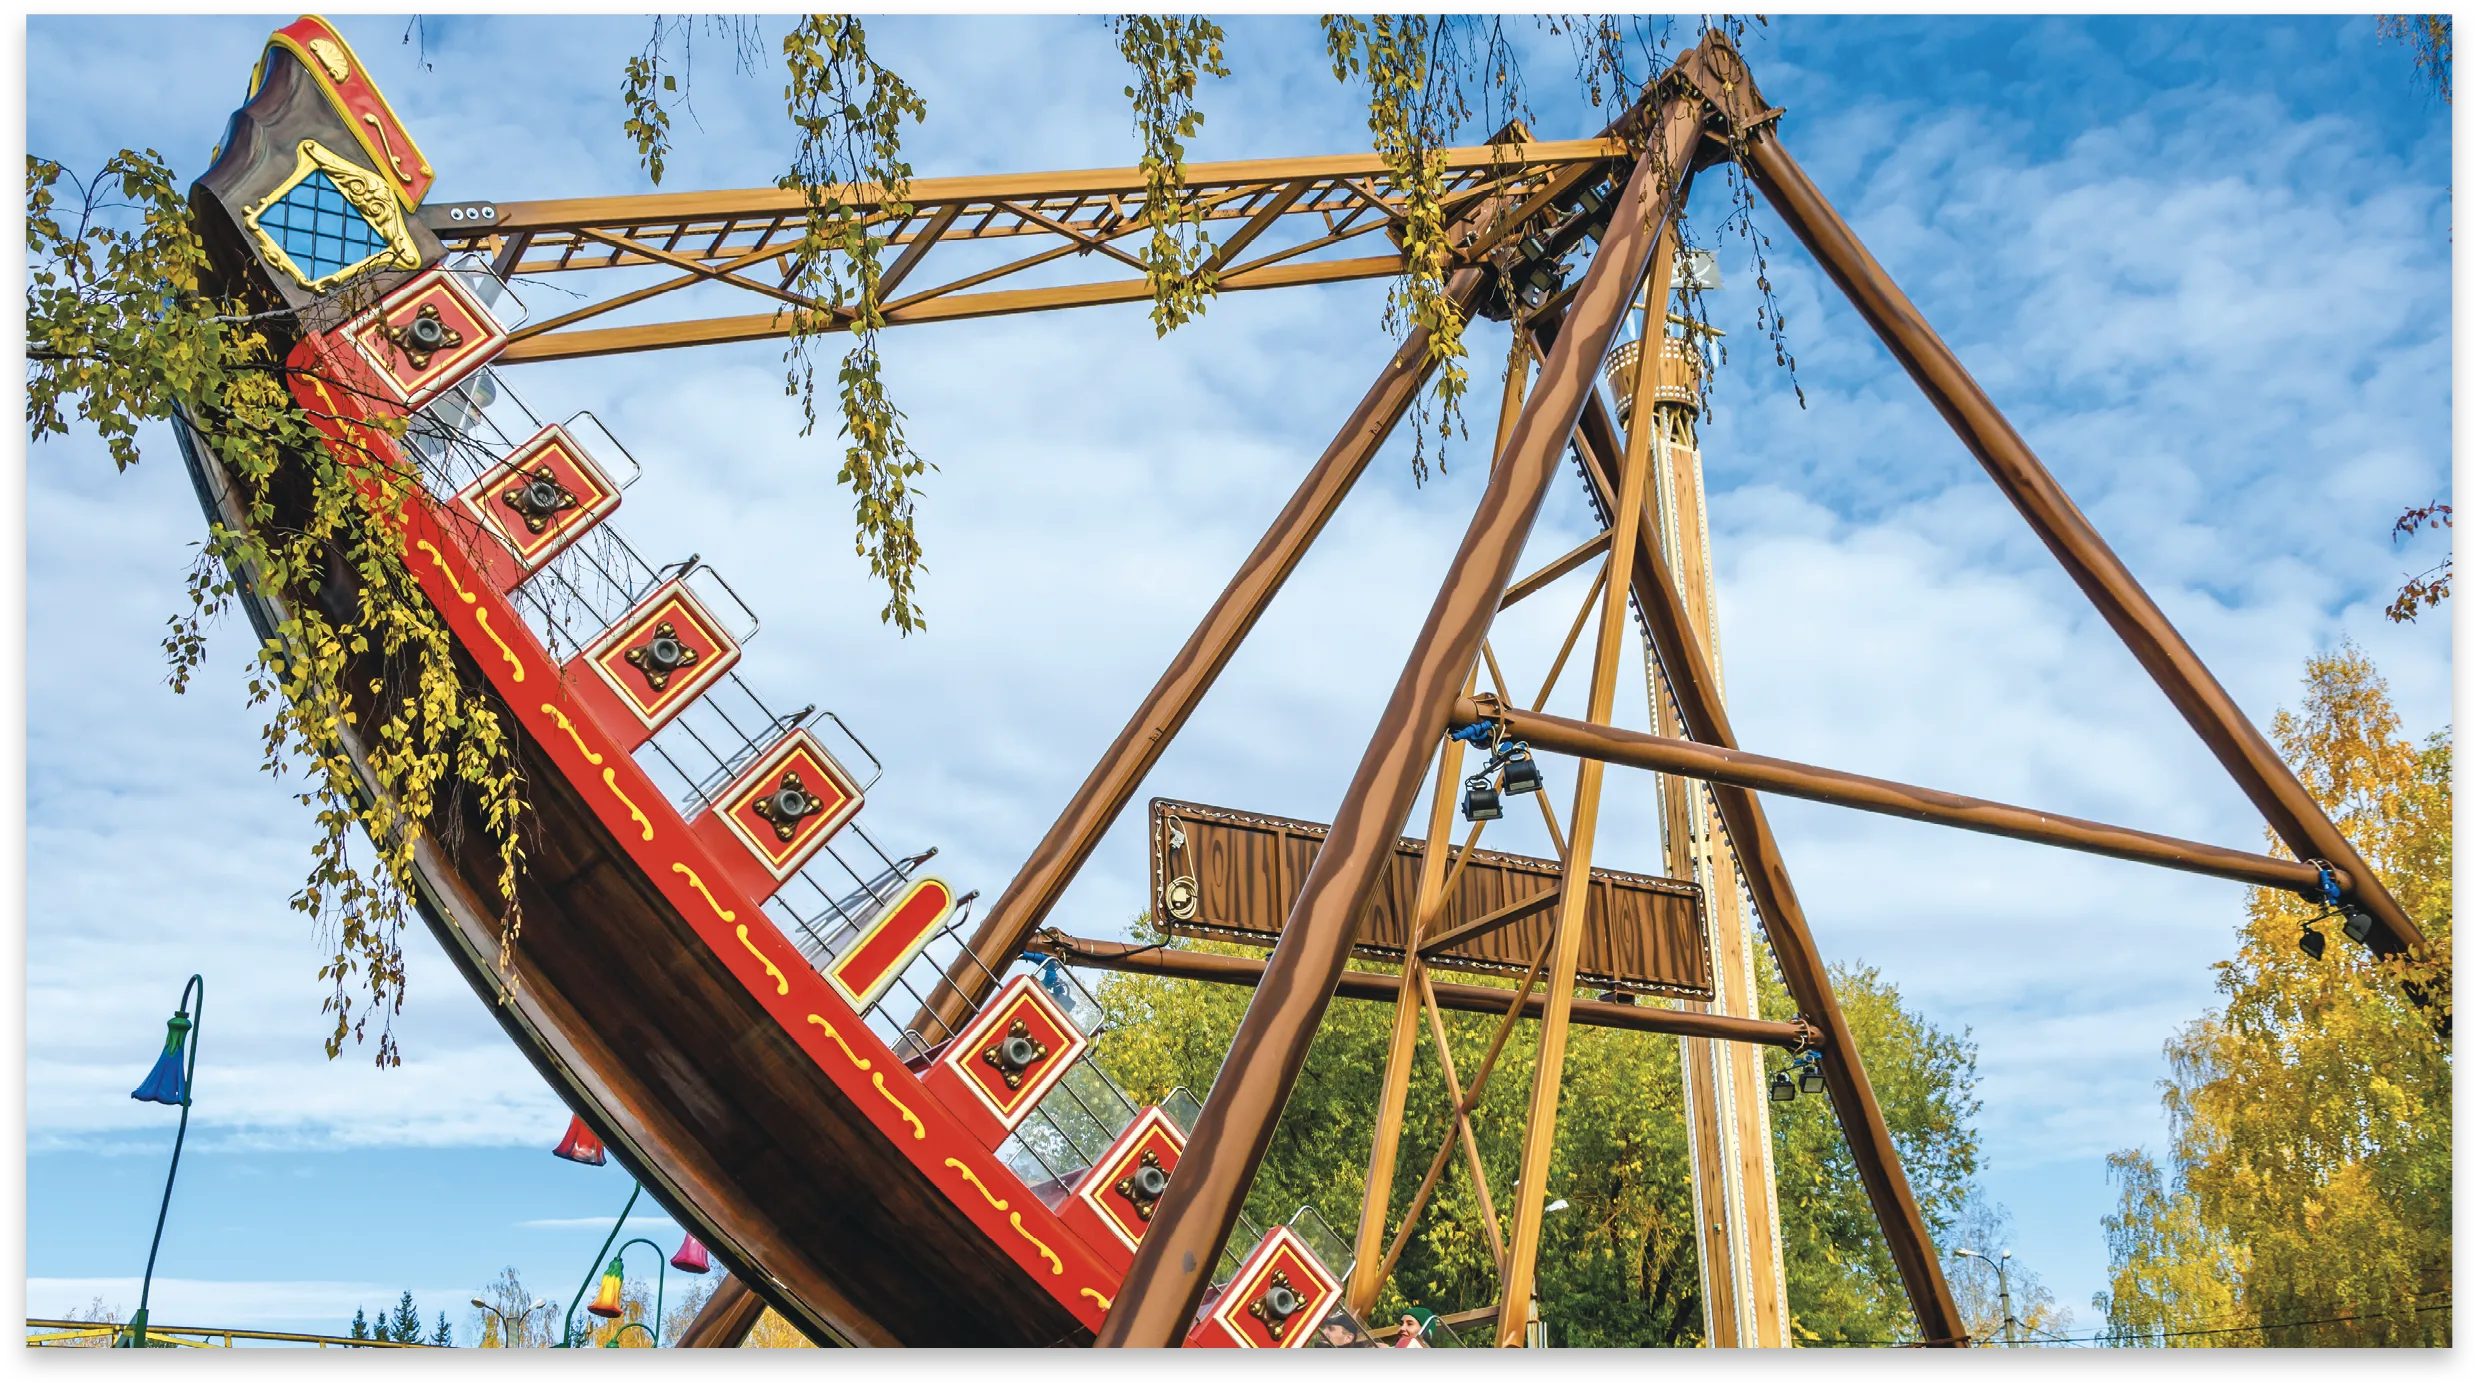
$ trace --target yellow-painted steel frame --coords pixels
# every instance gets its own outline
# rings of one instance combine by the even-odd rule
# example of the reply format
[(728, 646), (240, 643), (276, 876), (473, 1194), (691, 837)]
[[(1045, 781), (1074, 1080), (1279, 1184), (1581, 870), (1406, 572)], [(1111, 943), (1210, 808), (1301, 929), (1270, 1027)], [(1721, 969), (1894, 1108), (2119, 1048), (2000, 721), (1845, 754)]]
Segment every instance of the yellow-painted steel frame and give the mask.
[[(396, 1349), (432, 1347), (436, 1345), (242, 1329), (160, 1326), (149, 1324), (146, 1335), (150, 1346), (234, 1348), (236, 1340), (300, 1344), (323, 1347)], [(127, 1325), (63, 1320), (28, 1319), (27, 1347), (69, 1347), (99, 1339), (111, 1341), (126, 1331)]]
[[(795, 293), (806, 226), (801, 193), (768, 188), (499, 203), (486, 221), (452, 220), (435, 209), (424, 220), (450, 250), (483, 252), (512, 277), (593, 270), (674, 270), (673, 276), (617, 291), (512, 333), (503, 362), (546, 360), (782, 337), (808, 311), (831, 325), (850, 321), (852, 309)], [(1148, 301), (1153, 294), (1139, 259), (1118, 242), (1145, 234), (1143, 171), (1128, 168), (915, 180), (900, 214), (873, 188), (841, 187), (834, 193), (867, 215), (891, 254), (878, 291), (889, 325), (956, 320), (1079, 306)], [(1212, 258), (1223, 291), (1389, 277), (1403, 268), (1397, 236), (1406, 197), (1375, 153), (1191, 164), (1181, 201), (1207, 223), (1229, 223)], [(1468, 255), (1484, 254), (1548, 200), (1627, 156), (1622, 140), (1590, 139), (1474, 146), (1443, 151), (1446, 221), (1492, 197), (1517, 210), (1461, 248)], [(690, 287), (728, 285), (768, 302), (764, 313), (612, 325), (595, 321)], [(1123, 274), (1071, 283), (1040, 282), (1095, 257)], [(1024, 252), (995, 267), (956, 248), (998, 240)], [(1307, 232), (1254, 255), (1246, 253), (1280, 222)], [(1346, 246), (1379, 254), (1339, 255)]]

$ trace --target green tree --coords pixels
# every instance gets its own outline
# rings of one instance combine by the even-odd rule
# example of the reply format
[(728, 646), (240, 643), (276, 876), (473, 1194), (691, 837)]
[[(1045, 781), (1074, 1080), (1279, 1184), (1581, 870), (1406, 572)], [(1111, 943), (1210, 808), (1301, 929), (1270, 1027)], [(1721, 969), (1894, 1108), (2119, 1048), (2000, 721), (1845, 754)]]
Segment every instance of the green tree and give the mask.
[[(1561, 1346), (1686, 1346), (1701, 1343), (1702, 1319), (1678, 1043), (1669, 1037), (1583, 1026), (1572, 1032), (1548, 1195), (1569, 1205), (1543, 1222), (1539, 1295), (1551, 1342)], [(1883, 1341), (1913, 1335), (1903, 1293), (1826, 1104), (1809, 1099), (1776, 1116), (1790, 1300), (1802, 1342)], [(1391, 1005), (1339, 998), (1329, 1007), (1243, 1211), (1260, 1228), (1311, 1207), (1347, 1238), (1355, 1228), (1391, 1025)], [(1962, 1205), (1976, 1160), (1972, 1049), (1902, 1007), (1897, 991), (1866, 969), (1834, 974), (1923, 1204), (1940, 1229)], [(1251, 994), (1241, 987), (1113, 974), (1097, 990), (1109, 1023), (1096, 1043), (1103, 1061), (1139, 1101), (1157, 1101), (1176, 1085), (1207, 1092)], [(1375, 1308), (1381, 1322), (1414, 1305), (1445, 1312), (1491, 1304), (1500, 1291), (1475, 1192), (1458, 1153)], [(1472, 1121), (1501, 1218), (1511, 1199), (1538, 1039), (1536, 1022), (1517, 1022)], [(1449, 1127), (1440, 1071), (1424, 1037), (1416, 1059), (1392, 1204), (1398, 1218)], [(1469, 1083), (1499, 1022), (1494, 1016), (1449, 1012), (1445, 1021), (1459, 1076)], [(1216, 952), (1246, 953), (1220, 944), (1182, 943)]]
[(358, 1307), (350, 1326), (349, 1335), (353, 1340), (363, 1340), (371, 1337), (370, 1328), (363, 1309)]
[(446, 1348), (454, 1346), (453, 1334), (446, 1315), (442, 1312), (438, 1315), (435, 1331), (431, 1339), (431, 1346)]
[(404, 1291), (392, 1315), (378, 1335), (384, 1340), (404, 1344), (420, 1344), (424, 1338), (422, 1319), (409, 1290)]
[[(1786, 1280), (1795, 1335), (1804, 1344), (1879, 1343), (1916, 1338), (1916, 1319), (1829, 1101), (1804, 1099), (1773, 1107), (1774, 1158)], [(1966, 1034), (1950, 1034), (1905, 1006), (1898, 989), (1873, 967), (1830, 965), (1828, 973), (1931, 1237), (1958, 1247), (1948, 1235), (1968, 1199), (1978, 1167), (1976, 1046)], [(1796, 1010), (1759, 935), (1758, 989), (1762, 1015), (1788, 1020)]]
[[(2163, 1097), (2174, 1131), (2165, 1179), (2136, 1151), (2119, 1155), (2120, 1213), (2111, 1221), (2112, 1285), (2100, 1303), (2119, 1339), (2151, 1342), (2186, 1329), (2195, 1345), (2252, 1339), (2273, 1346), (2447, 1345), (2451, 1254), (2451, 1055), (2432, 1014), (2403, 997), (2403, 981), (2415, 983), (2440, 1015), (2449, 1018), (2451, 931), (2451, 742), (2440, 732), (2419, 745), (2402, 736), (2386, 685), (2362, 651), (2347, 646), (2307, 661), (2303, 707), (2277, 716), (2271, 733), (2285, 757), (2431, 941), (2427, 956), (2381, 963), (2335, 934), (2318, 960), (2299, 945), (2323, 911), (2281, 891), (2254, 890), (2234, 958), (2215, 965), (2223, 1004), (2169, 1041)], [(2223, 1308), (2211, 1277), (2228, 1286), (2228, 1313)]]

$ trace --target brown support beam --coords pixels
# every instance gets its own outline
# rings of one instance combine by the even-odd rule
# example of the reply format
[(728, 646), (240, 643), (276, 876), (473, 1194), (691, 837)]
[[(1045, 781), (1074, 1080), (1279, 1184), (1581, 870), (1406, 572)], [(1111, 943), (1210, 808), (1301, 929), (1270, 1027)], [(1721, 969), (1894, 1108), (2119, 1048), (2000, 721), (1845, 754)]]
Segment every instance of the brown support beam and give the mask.
[(1467, 941), (1490, 933), (1555, 906), (1564, 897), (1562, 884), (1512, 903), (1441, 932), (1432, 939), (1423, 939), (1418, 950), (1423, 957), (1442, 954)]
[[(1276, 594), (1424, 384), (1432, 369), (1425, 330), (1413, 330), (1150, 692), (976, 929), (966, 958), (960, 958), (913, 1028), (925, 1035), (948, 1032), (987, 995), (990, 976), (1000, 974), (1048, 913)], [(1447, 296), (1465, 313), (1477, 303), (1489, 276), (1467, 269), (1449, 279)]]
[[(1786, 984), (1801, 1014), (1823, 1030), (1822, 1068), (1849, 1149), (1927, 1341), (1963, 1343), (1965, 1330), (1859, 1054), (1847, 1038), (1846, 1025), (1763, 808), (1750, 791), (1715, 782), (1710, 791)], [(1717, 681), (1697, 639), (1682, 596), (1646, 523), (1638, 532), (1633, 589), (1688, 733), (1698, 740), (1727, 747), (1735, 744)], [(1617, 456), (1617, 434), (1596, 396), (1588, 402), (1576, 439), (1587, 479), (1606, 510), (1615, 507), (1607, 462)]]
[[(1526, 1003), (1532, 998), (1533, 988), (1555, 944), (1554, 931), (1542, 940), (1524, 975), (1513, 992), (1490, 1045), (1473, 1078), (1469, 1091), (1460, 1099), (1452, 1114), (1457, 1122), (1464, 1122), (1481, 1100), (1500, 1053)], [(1440, 1178), (1453, 1145), (1452, 1129), (1441, 1141), (1424, 1176), (1407, 1207), (1404, 1218), (1372, 1275), (1379, 1286), (1392, 1273)]]
[(1239, 1026), (1171, 1185), (1096, 1338), (1097, 1345), (1162, 1347), (1181, 1342), (1239, 1211), (1353, 943), (1357, 917), (1427, 775), (1428, 759), (1507, 584), (1613, 334), (1685, 184), (1685, 172), (1701, 133), (1702, 101), (1674, 94), (1663, 102), (1651, 145), (1635, 164), (1604, 239), (1495, 470), (1368, 748), (1290, 913), (1261, 985)]
[[(795, 327), (794, 310), (678, 322), (555, 331), (512, 339), (497, 361), (512, 364), (787, 337)], [(890, 326), (981, 318), (1077, 307), (1149, 301), (1153, 293), (1147, 280), (1136, 278), (1086, 284), (962, 293), (927, 290), (908, 307), (890, 308), (885, 315)], [(1231, 292), (1387, 277), (1401, 272), (1400, 256), (1384, 256), (1275, 265), (1232, 272), (1219, 283), (1219, 292)], [(684, 277), (622, 299), (630, 301), (693, 282)], [(619, 298), (580, 309), (576, 316), (593, 316), (619, 305)]]
[[(1487, 705), (1469, 698), (1457, 704), (1457, 719), (1501, 716), (1507, 737), (1544, 749), (1596, 760), (2154, 865), (2288, 891), (2303, 891), (2317, 885), (2317, 870), (2301, 863), (1789, 761), (1726, 747), (1614, 728), (1574, 719)], [(1430, 946), (1444, 948), (1457, 931)]]
[[(1074, 966), (1255, 988), (1263, 983), (1266, 961), (1150, 945), (1086, 939), (1044, 929), (1030, 945)], [(1817, 1031), (1796, 1024), (1576, 998), (1571, 1004), (1570, 1021), (1577, 1025), (1758, 1044), (1794, 1052), (1816, 1046)], [(1437, 1007), (1449, 1011), (1503, 1015), (1513, 994), (1500, 987), (1434, 982)], [(1401, 997), (1402, 979), (1392, 974), (1345, 970), (1332, 994), (1343, 999), (1394, 1002)], [(1535, 994), (1525, 1002), (1520, 1017), (1537, 1019), (1542, 1013), (1543, 998)]]
[[(1537, 1258), (1562, 1092), (1562, 1077), (1576, 971), (1590, 903), (1590, 879), (1604, 771), (1602, 762), (1584, 761), (1576, 777), (1571, 837), (1565, 851), (1556, 930), (1559, 941), (1552, 958), (1515, 1202), (1514, 1245), (1501, 1282), (1498, 1347), (1522, 1347), (1535, 1293)], [(1632, 561), (1646, 499), (1651, 435), (1657, 425), (1648, 406), (1657, 376), (1657, 354), (1639, 351), (1633, 387), (1633, 426), (1627, 440), (1618, 503), (1610, 526), (1611, 550), (1587, 692), (1587, 717), (1605, 723), (1612, 715), (1616, 674), (1623, 655)], [(1645, 302), (1655, 306), (1667, 302), (1676, 236), (1666, 221), (1656, 235)]]
[[(2285, 843), (2302, 860), (2324, 859), (2353, 879), (2352, 896), (2377, 923), (2368, 943), (2379, 955), (2424, 950), (2423, 935), (2270, 744), (2249, 720), (1934, 330), (1855, 236), (1767, 125), (1746, 140), (1747, 162), (1757, 187), (1835, 282)], [(1762, 105), (1752, 86), (1741, 81), (1732, 99)]]
[(1495, 1264), (1501, 1276), (1505, 1273), (1508, 1252), (1498, 1222), (1490, 1187), (1476, 1137), (1469, 1119), (1469, 1107), (1452, 1058), (1449, 1037), (1435, 999), (1434, 983), (1425, 969), (1420, 969), (1415, 978), (1420, 993), (1426, 1000), (1426, 1016), (1439, 1060), (1441, 1074), (1454, 1116), (1454, 1122), (1473, 1182), (1478, 1209)]
[[(1401, 1128), (1416, 1045), (1421, 991), (1406, 985), (1396, 1010), (1379, 1097), (1360, 1220), (1356, 1231), (1353, 1269), (1345, 1288), (1346, 1305), (1364, 1318), (1383, 1287), (1377, 1264), (1390, 1202)], [(1424, 859), (1403, 976), (1409, 981), (1420, 973), (1419, 945), (1443, 901), (1457, 792), (1461, 787), (1465, 742), (1441, 738)], [(1501, 455), (1528, 386), (1530, 358), (1517, 332), (1511, 342), (1501, 390), (1501, 413), (1492, 449), (1492, 467)], [(1466, 694), (1476, 689), (1477, 669), (1466, 680)]]
[[(1355, 1239), (1353, 1271), (1346, 1287), (1346, 1304), (1364, 1318), (1382, 1285), (1375, 1275), (1378, 1249), (1383, 1238), (1417, 1038), (1422, 992), (1406, 985), (1397, 1002), (1373, 1130), (1369, 1170), (1363, 1192), (1363, 1205)], [(1428, 832), (1413, 920), (1413, 955), (1405, 959), (1404, 978), (1411, 978), (1421, 966), (1415, 949), (1441, 896), (1452, 839), (1455, 791), (1459, 787), (1465, 744), (1444, 738), (1439, 750)]]
[(891, 265), (880, 275), (876, 290), (880, 303), (888, 301), (924, 257), (939, 241), (964, 209), (964, 203), (945, 204), (932, 214), (921, 231), (909, 242)]
[(712, 1293), (684, 1331), (675, 1346), (686, 1348), (738, 1348), (754, 1328), (767, 1306), (745, 1283), (726, 1271)]
[(1611, 534), (1605, 530), (1510, 586), (1500, 605), (1500, 610), (1504, 610), (1553, 583), (1578, 567), (1607, 551), (1611, 541)]

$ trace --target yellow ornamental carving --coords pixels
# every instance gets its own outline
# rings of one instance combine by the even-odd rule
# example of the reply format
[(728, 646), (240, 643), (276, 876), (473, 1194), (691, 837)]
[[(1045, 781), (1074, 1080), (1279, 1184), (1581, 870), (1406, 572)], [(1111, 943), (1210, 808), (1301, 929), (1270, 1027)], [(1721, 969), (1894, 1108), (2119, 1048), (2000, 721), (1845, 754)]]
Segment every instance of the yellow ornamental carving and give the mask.
[[(422, 258), (404, 222), (403, 207), (381, 176), (336, 154), (310, 138), (298, 145), (296, 168), (265, 197), (245, 210), (243, 219), (264, 258), (313, 293), (323, 293), (371, 269), (384, 266), (407, 270), (419, 269)], [(264, 213), (314, 173), (323, 173), (385, 243), (387, 248), (325, 276), (313, 278), (259, 222)]]

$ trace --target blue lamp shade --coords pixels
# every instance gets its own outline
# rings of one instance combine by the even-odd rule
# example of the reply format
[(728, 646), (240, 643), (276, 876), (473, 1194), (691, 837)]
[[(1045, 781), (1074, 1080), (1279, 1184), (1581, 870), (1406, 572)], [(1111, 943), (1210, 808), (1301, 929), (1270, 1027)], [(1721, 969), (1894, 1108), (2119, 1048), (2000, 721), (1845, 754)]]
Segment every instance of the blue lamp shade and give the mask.
[(178, 1011), (168, 1023), (168, 1035), (162, 1052), (149, 1075), (131, 1095), (133, 1099), (171, 1105), (183, 1105), (186, 1097), (183, 1068), (186, 1037), (193, 1024), (184, 1011)]

